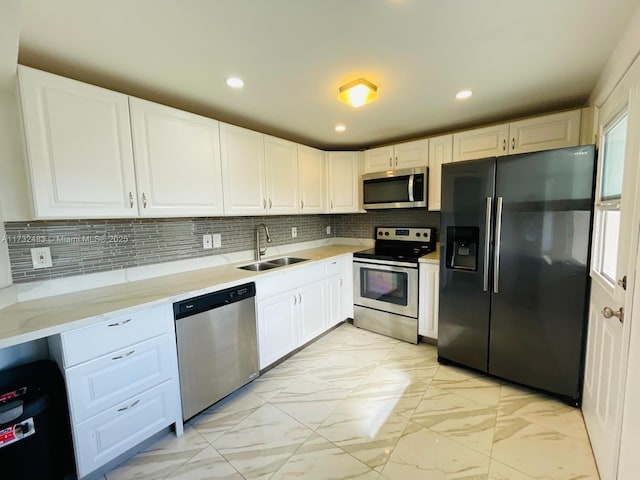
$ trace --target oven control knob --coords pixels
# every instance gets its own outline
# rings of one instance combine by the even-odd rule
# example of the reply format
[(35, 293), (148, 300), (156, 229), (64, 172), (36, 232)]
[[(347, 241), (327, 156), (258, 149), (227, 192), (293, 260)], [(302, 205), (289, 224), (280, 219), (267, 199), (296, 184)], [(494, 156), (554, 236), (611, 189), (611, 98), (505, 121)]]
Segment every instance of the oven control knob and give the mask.
[(419, 233), (420, 232), (416, 233), (416, 237), (420, 237), (422, 235)]
[(381, 232), (380, 230), (378, 233), (378, 236), (382, 236), (383, 234), (382, 230)]
[(389, 236), (389, 232), (387, 230), (385, 233), (384, 231), (385, 236)]

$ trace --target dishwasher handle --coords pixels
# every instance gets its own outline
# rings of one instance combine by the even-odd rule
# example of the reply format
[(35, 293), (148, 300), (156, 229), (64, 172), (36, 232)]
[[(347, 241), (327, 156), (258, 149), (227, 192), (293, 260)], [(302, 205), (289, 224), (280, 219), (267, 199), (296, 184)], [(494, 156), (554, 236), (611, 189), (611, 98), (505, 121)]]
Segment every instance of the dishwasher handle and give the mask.
[(218, 308), (254, 297), (256, 293), (255, 282), (248, 283), (206, 294), (186, 300), (174, 303), (173, 306), (175, 320), (187, 317), (213, 309)]

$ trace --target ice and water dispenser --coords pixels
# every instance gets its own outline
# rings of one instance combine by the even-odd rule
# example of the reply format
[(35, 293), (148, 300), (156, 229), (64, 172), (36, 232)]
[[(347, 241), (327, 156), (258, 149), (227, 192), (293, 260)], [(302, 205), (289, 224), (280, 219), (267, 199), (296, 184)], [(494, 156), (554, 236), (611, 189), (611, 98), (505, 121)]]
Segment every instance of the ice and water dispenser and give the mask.
[(447, 241), (446, 246), (446, 267), (451, 270), (472, 271), (478, 271), (478, 265), (479, 227), (454, 227), (448, 226), (446, 234)]

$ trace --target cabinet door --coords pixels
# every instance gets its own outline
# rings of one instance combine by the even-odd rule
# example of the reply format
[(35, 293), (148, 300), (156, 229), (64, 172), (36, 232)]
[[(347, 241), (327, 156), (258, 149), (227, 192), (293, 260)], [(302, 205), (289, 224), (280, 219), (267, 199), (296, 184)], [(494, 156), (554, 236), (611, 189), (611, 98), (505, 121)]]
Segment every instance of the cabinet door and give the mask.
[(408, 142), (395, 145), (394, 168), (400, 169), (405, 168), (423, 167), (428, 165), (429, 155), (429, 139), (423, 139), (416, 141)]
[(220, 215), (224, 213), (223, 206), (222, 179), (218, 122), (210, 119), (139, 99), (129, 98), (140, 210), (141, 216), (193, 216)]
[(438, 313), (439, 291), (439, 265), (435, 264), (421, 263), (419, 270), (419, 284), (420, 286), (418, 334), (437, 340), (438, 328)]
[(510, 140), (509, 149), (510, 153), (515, 154), (575, 146), (579, 145), (581, 110), (575, 110), (509, 123)]
[(439, 211), (441, 207), (441, 183), (442, 165), (448, 163), (452, 162), (453, 142), (453, 135), (450, 134), (429, 139), (429, 191), (428, 210)]
[(329, 181), (329, 211), (333, 213), (350, 213), (359, 211), (359, 181), (358, 152), (328, 152), (328, 159)]
[(342, 297), (341, 293), (343, 281), (340, 274), (327, 278), (325, 285), (325, 303), (326, 307), (327, 329), (347, 318), (342, 316)]
[(297, 299), (293, 291), (289, 291), (258, 302), (257, 303), (258, 331), (258, 337), (260, 364), (261, 370), (298, 347), (298, 337), (295, 318)]
[(299, 345), (305, 344), (324, 332), (326, 329), (323, 283), (319, 282), (297, 289), (298, 303), (298, 319), (300, 336), (299, 341)]
[(453, 134), (453, 162), (460, 161), (507, 155), (509, 152), (507, 146), (507, 140), (509, 133), (509, 124), (502, 124)]
[(262, 215), (266, 213), (265, 168), (263, 135), (253, 131), (220, 122), (220, 134), (222, 169), (224, 189), (224, 209), (226, 215)]
[(364, 151), (364, 164), (363, 173), (370, 173), (388, 170), (394, 168), (394, 146), (386, 146), (384, 147), (375, 148)]
[(135, 198), (136, 194), (128, 100), (126, 95), (26, 67), (19, 66), (19, 82), (29, 167), (36, 218), (67, 218), (132, 217), (138, 214)]
[(298, 167), (299, 181), (300, 213), (308, 214), (315, 213), (325, 213), (327, 209), (326, 206), (326, 157), (323, 151), (300, 145), (298, 145)]
[(264, 143), (266, 174), (267, 198), (267, 210), (269, 214), (294, 214), (299, 212), (298, 191), (298, 170), (297, 147), (295, 143), (278, 138), (264, 135)]

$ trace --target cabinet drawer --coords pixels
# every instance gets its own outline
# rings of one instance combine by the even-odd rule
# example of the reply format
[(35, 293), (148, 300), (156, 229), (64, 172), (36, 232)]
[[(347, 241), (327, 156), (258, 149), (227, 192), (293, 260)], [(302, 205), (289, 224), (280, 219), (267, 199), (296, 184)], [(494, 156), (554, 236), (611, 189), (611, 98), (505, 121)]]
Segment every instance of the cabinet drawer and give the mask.
[(326, 278), (336, 275), (338, 275), (342, 273), (344, 265), (344, 257), (337, 257), (329, 259), (325, 262), (326, 268)]
[(172, 325), (167, 305), (160, 305), (146, 310), (61, 334), (62, 349), (65, 368), (72, 366), (147, 339), (166, 333)]
[(177, 387), (175, 382), (171, 380), (163, 383), (139, 395), (132, 397), (109, 409), (73, 427), (78, 476), (82, 477), (138, 444), (177, 420), (176, 392)]
[(69, 395), (69, 405), (73, 424), (78, 423), (147, 389), (170, 379), (172, 371), (170, 354), (171, 350), (170, 336), (166, 334), (111, 353), (92, 361), (86, 362), (66, 370), (67, 384)]

